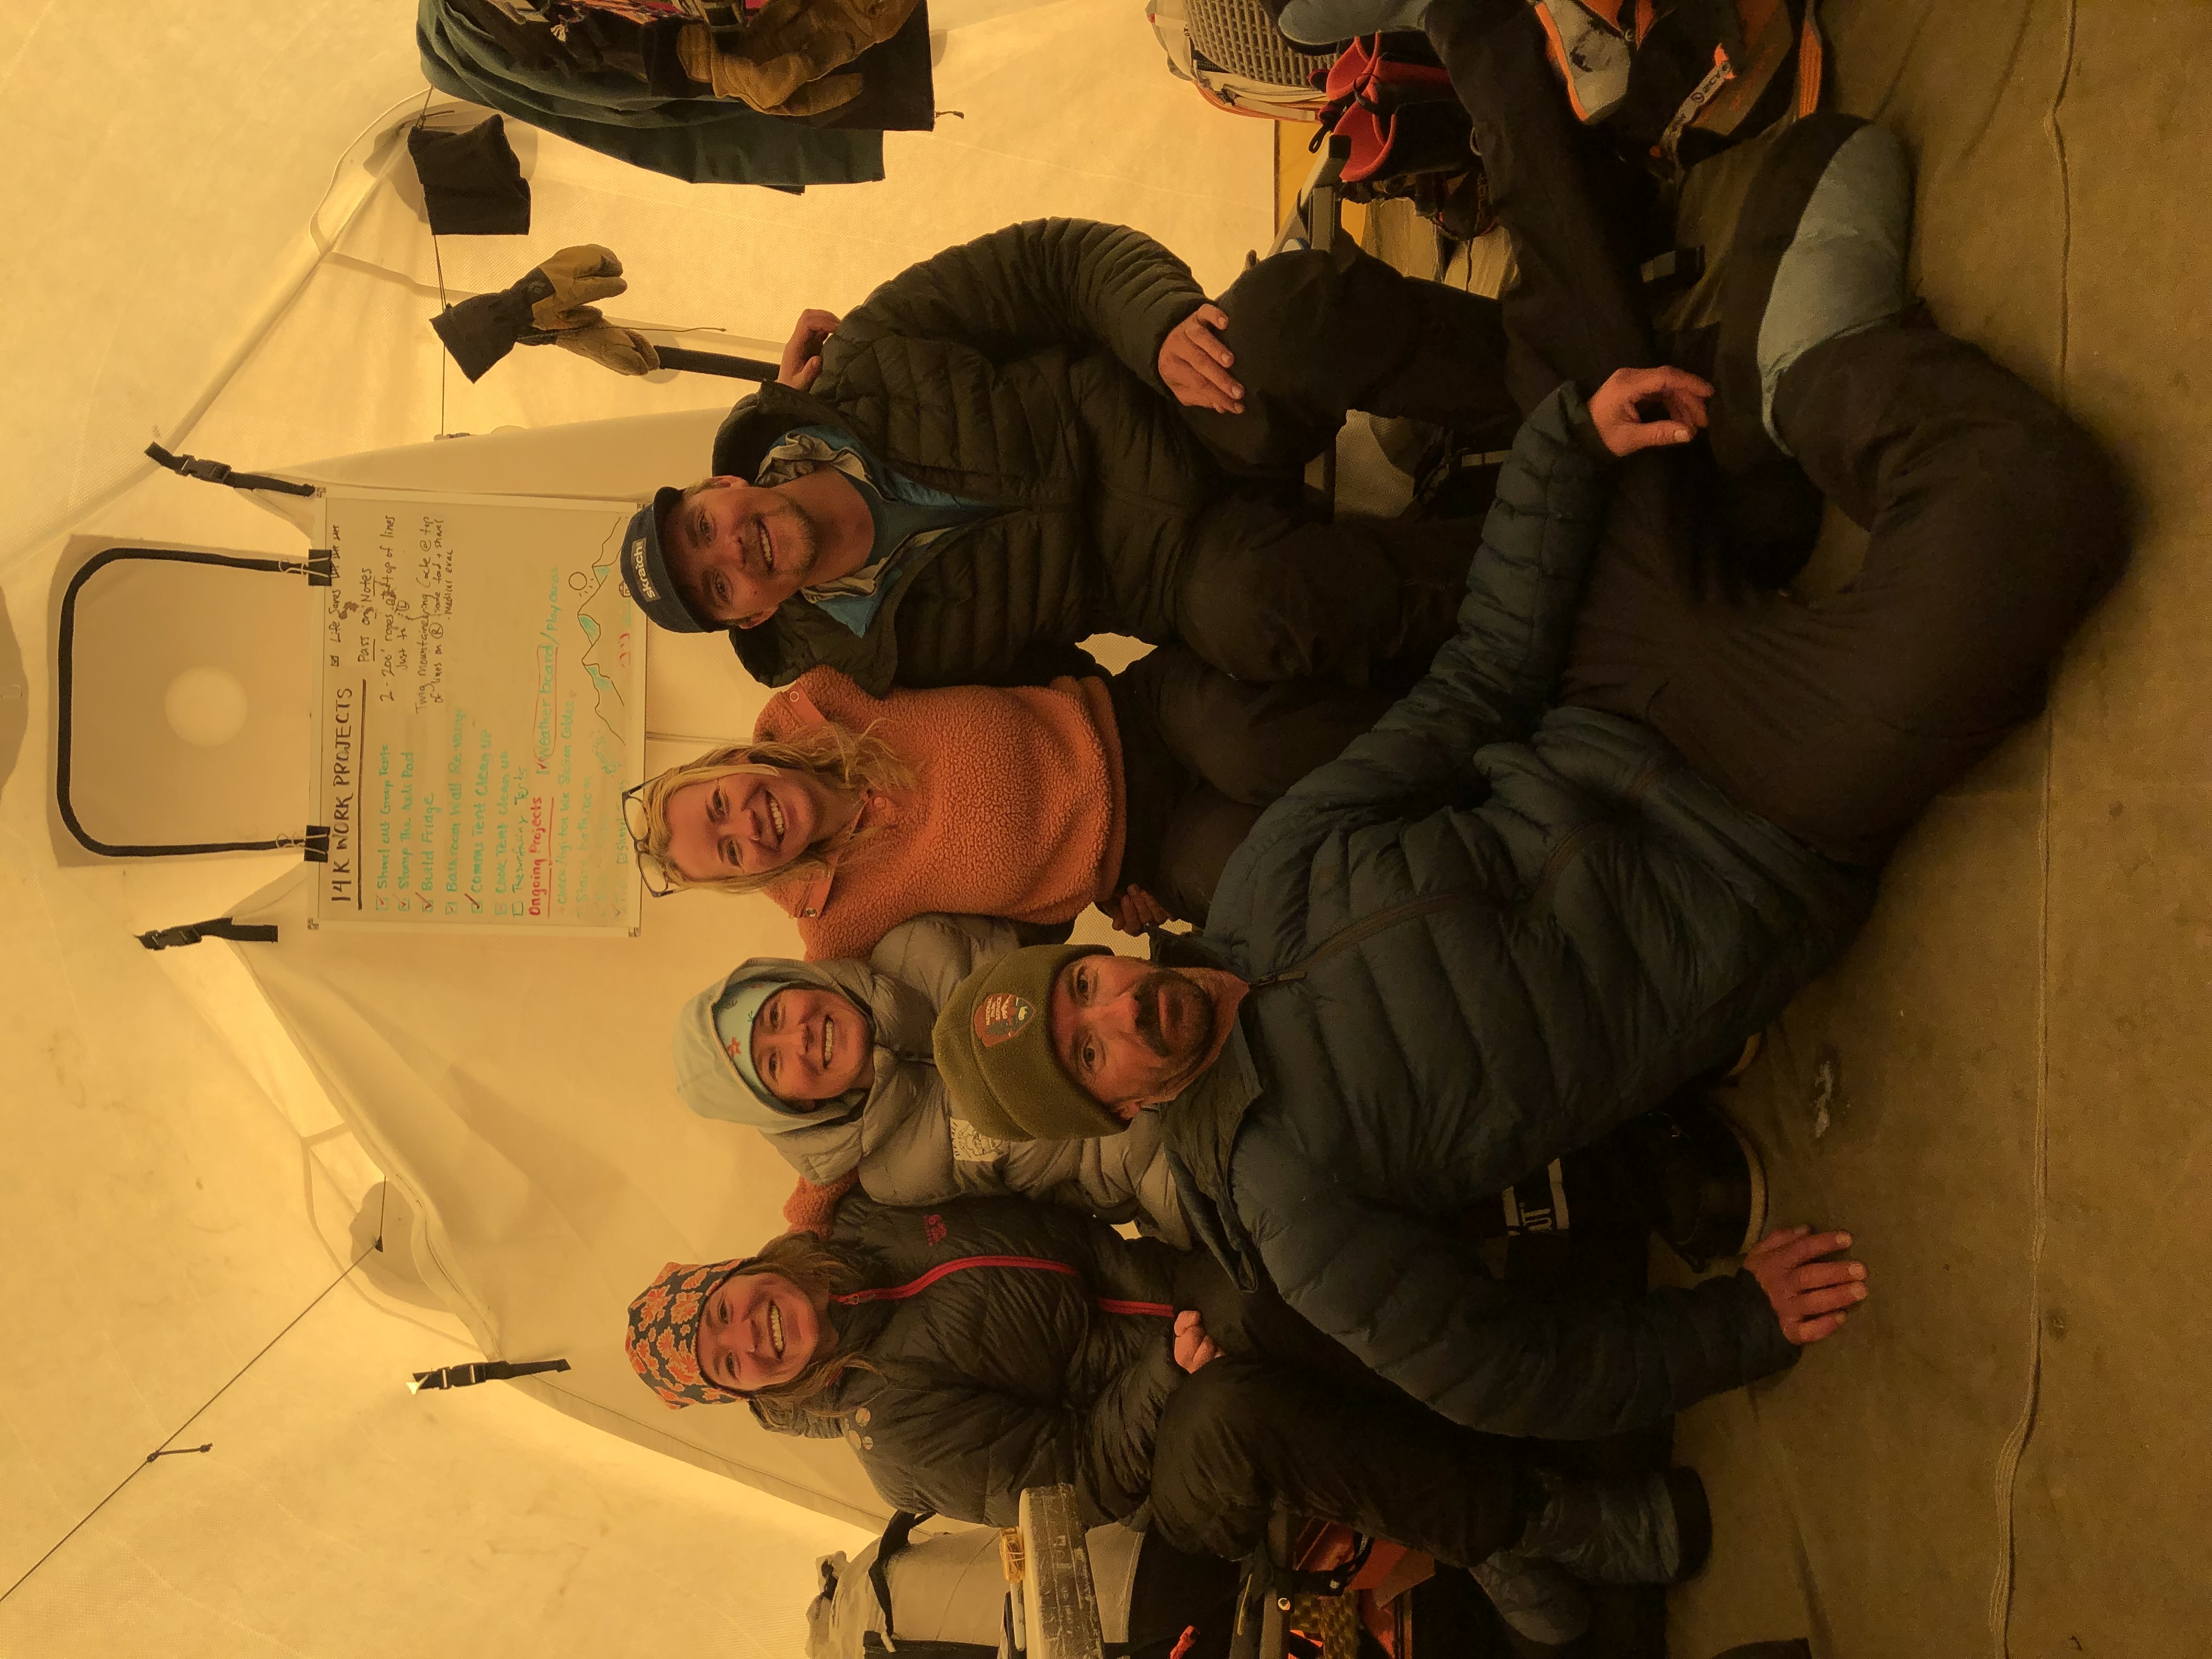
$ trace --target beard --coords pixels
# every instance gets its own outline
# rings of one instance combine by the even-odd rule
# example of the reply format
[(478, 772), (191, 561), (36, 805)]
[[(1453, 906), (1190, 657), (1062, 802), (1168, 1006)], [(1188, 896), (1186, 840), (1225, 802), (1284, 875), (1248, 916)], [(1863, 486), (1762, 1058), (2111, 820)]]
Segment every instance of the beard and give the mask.
[(819, 532), (813, 518), (799, 504), (787, 501), (774, 513), (766, 516), (768, 530), (775, 549), (776, 577), (791, 581), (795, 588), (805, 586), (820, 559)]
[[(1189, 1082), (1212, 1052), (1218, 1016), (1212, 1000), (1201, 987), (1185, 975), (1169, 969), (1154, 969), (1135, 987), (1136, 1006), (1133, 1024), (1136, 1036), (1154, 1055), (1175, 1067), (1160, 1086), (1174, 1084), (1176, 1092)], [(1176, 1031), (1172, 1039), (1163, 1025), (1161, 1010), (1164, 1002), (1170, 1008)]]

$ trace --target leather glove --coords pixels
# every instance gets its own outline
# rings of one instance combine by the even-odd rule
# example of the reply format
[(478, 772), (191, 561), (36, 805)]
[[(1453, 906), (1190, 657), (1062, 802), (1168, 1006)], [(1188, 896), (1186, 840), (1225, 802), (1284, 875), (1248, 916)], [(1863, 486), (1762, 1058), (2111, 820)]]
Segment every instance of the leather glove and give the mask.
[(477, 296), (447, 308), (431, 324), (469, 380), (477, 381), (517, 344), (569, 343), (568, 335), (591, 335), (591, 343), (577, 342), (573, 349), (620, 373), (643, 374), (658, 366), (653, 349), (640, 335), (606, 323), (594, 302), (626, 291), (620, 259), (610, 250), (594, 244), (562, 248), (504, 291)]
[[(629, 375), (643, 375), (659, 368), (659, 358), (653, 345), (639, 332), (602, 320), (580, 329), (573, 329), (550, 336), (551, 342), (616, 372)], [(526, 338), (525, 343), (540, 343)]]

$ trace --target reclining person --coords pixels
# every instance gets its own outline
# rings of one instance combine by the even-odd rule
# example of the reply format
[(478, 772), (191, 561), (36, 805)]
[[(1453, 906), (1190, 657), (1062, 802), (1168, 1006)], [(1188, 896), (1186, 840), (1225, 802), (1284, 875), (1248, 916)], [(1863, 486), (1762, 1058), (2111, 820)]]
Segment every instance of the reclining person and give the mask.
[(1181, 1249), (1190, 1246), (1161, 1151), (1158, 1113), (1139, 1113), (1122, 1133), (1089, 1139), (1010, 1142), (984, 1135), (951, 1113), (931, 1051), (931, 1032), (941, 1005), (968, 974), (1020, 946), (1012, 925), (983, 916), (923, 915), (892, 929), (866, 961), (754, 958), (701, 991), (678, 1015), (672, 1046), (678, 1094), (701, 1116), (757, 1127), (801, 1177), (783, 1214), (792, 1228), (826, 1231), (837, 1200), (855, 1184), (879, 1203), (921, 1206), (966, 1194), (1023, 1195), (1069, 1206), (1113, 1222), (1131, 1221)]
[(816, 669), (765, 707), (750, 744), (726, 747), (650, 779), (627, 803), (640, 861), (665, 886), (763, 892), (794, 917), (809, 960), (862, 957), (899, 922), (930, 912), (1000, 916), (1042, 928), (1067, 924), (1094, 902), (1131, 933), (1173, 916), (1201, 921), (1222, 865), (1269, 801), (1370, 725), (1390, 701), (1382, 694), (1315, 680), (1255, 686), (1235, 682), (1179, 647), (1165, 647), (1113, 677), (1060, 678), (1042, 687), (947, 687), (871, 696), (835, 670)]
[[(1498, 448), (1517, 416), (1503, 390), (1504, 340), (1494, 301), (1401, 277), (1376, 259), (1358, 260), (1349, 293), (1316, 312), (1314, 294), (1345, 281), (1326, 257), (1300, 251), (1260, 262), (1212, 307), (1179, 259), (1139, 232), (1078, 220), (1019, 224), (932, 257), (881, 286), (842, 321), (809, 312), (787, 354), (785, 379), (738, 403), (715, 440), (710, 478), (685, 490), (665, 487), (632, 520), (623, 553), (627, 586), (653, 623), (680, 633), (725, 629), (754, 678), (781, 687), (817, 665), (835, 667), (873, 696), (901, 686), (1042, 684), (1081, 661), (1077, 642), (1097, 632), (1186, 644), (1205, 662), (1251, 684), (1314, 677), (1403, 690), (1449, 635), (1474, 541), (1472, 524), (1341, 516), (1322, 524), (1285, 499), (1282, 481), (1331, 440), (1347, 407), (1498, 428)], [(1232, 356), (1213, 335), (1232, 312), (1249, 340)]]
[(1421, 1550), (1494, 1581), (1528, 1558), (1597, 1582), (1673, 1582), (1698, 1571), (1711, 1541), (1702, 1486), (1686, 1468), (1598, 1482), (1550, 1472), (1524, 1444), (1468, 1431), (1404, 1399), (1266, 1297), (1237, 1296), (1212, 1260), (1121, 1237), (1100, 1222), (1058, 1206), (1008, 1199), (964, 1199), (917, 1211), (847, 1198), (830, 1239), (786, 1233), (751, 1257), (702, 1265), (668, 1264), (629, 1309), (628, 1355), (641, 1377), (670, 1407), (744, 1401), (767, 1427), (792, 1434), (842, 1433), (888, 1504), (996, 1526), (1014, 1525), (1022, 1490), (1064, 1482), (1074, 1486), (1086, 1526), (1128, 1516), (1149, 1501), (1152, 1529), (1177, 1550), (1239, 1559), (1259, 1547), (1277, 1504)]
[[(1102, 1133), (1124, 1112), (1163, 1104), (1187, 1223), (1250, 1285), (1265, 1274), (1292, 1307), (1414, 1398), (1465, 1425), (1515, 1434), (1593, 1437), (1637, 1425), (1776, 1370), (1838, 1326), (1866, 1290), (1857, 1265), (1816, 1260), (1848, 1243), (1842, 1234), (1792, 1237), (1753, 1256), (1753, 1273), (1620, 1306), (1510, 1306), (1439, 1221), (1727, 1061), (1849, 942), (1870, 907), (1881, 861), (1929, 798), (2039, 706), (2046, 665), (2124, 557), (2117, 493), (2100, 456), (2060, 412), (1970, 347), (1899, 318), (1909, 179), (1895, 142), (1866, 124), (1822, 116), (1794, 127), (1751, 186), (1764, 314), (1742, 320), (1751, 366), (1723, 364), (1711, 418), (1765, 428), (1871, 537), (1862, 574), (1838, 597), (1811, 605), (1775, 593), (1723, 604), (1684, 591), (1679, 519), (1652, 514), (1654, 454), (1627, 462), (1611, 488), (1598, 456), (1628, 453), (1640, 424), (1684, 440), (1705, 416), (1705, 383), (1668, 368), (1612, 373), (1589, 400), (1564, 384), (1524, 426), (1500, 482), (1455, 640), (1407, 700), (1266, 812), (1224, 872), (1201, 936), (1156, 939), (1156, 965), (1070, 946), (1025, 948), (972, 977), (939, 1016), (936, 1053), (957, 1110), (990, 1134)], [(1837, 202), (1889, 204), (1839, 240)], [(1638, 421), (1646, 397), (1669, 400), (1664, 417)]]

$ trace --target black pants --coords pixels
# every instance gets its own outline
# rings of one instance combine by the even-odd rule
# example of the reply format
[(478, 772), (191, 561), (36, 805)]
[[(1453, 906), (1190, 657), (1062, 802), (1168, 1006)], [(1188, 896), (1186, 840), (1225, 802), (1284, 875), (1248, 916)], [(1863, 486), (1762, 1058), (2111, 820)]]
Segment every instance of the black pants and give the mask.
[(1358, 685), (1403, 689), (1451, 635), (1480, 526), (1476, 521), (1382, 519), (1346, 514), (1321, 523), (1302, 507), (1295, 488), (1301, 467), (1333, 441), (1347, 410), (1410, 416), (1510, 435), (1514, 410), (1504, 391), (1505, 337), (1496, 301), (1404, 276), (1347, 243), (1330, 253), (1292, 251), (1256, 264), (1219, 298), (1246, 411), (1234, 416), (1182, 407), (1183, 419), (1233, 480), (1192, 528), (1189, 555), (1173, 586), (1174, 633), (1202, 659), (1240, 680), (1277, 681), (1319, 677)]
[(1820, 490), (1870, 535), (1862, 574), (1834, 598), (1807, 604), (1778, 592), (1694, 592), (1684, 580), (1683, 491), (1664, 489), (1657, 457), (1624, 467), (1565, 677), (1567, 701), (1637, 718), (1659, 731), (1732, 799), (1833, 859), (1876, 863), (1936, 794), (2043, 703), (2046, 670), (2075, 625), (2124, 564), (2125, 550), (2119, 492), (2102, 455), (2058, 410), (1976, 349), (1929, 328), (1887, 325), (1816, 347), (1784, 376), (1775, 404), (1778, 427)]
[(1211, 1256), (1188, 1255), (1177, 1262), (1176, 1304), (1195, 1309), (1224, 1354), (1185, 1380), (1169, 1400), (1154, 1445), (1151, 1497), (1155, 1532), (1177, 1549), (1241, 1559), (1260, 1545), (1277, 1504), (1426, 1552), (1445, 1563), (1468, 1567), (1513, 1541), (1540, 1498), (1522, 1442), (1469, 1431), (1415, 1403), (1290, 1310), (1271, 1290), (1240, 1294)]
[[(1814, 604), (1707, 579), (1735, 527), (1762, 516), (1745, 498), (1772, 481), (1719, 476), (1704, 444), (1624, 463), (1564, 682), (1565, 701), (1636, 718), (1659, 731), (1729, 797), (1829, 857), (1877, 863), (1930, 799), (2041, 703), (2048, 664), (2125, 560), (2119, 493), (2104, 458), (2062, 412), (1974, 349), (1929, 328), (1894, 324), (1831, 342), (1804, 355), (1780, 381), (1775, 422), (1814, 485), (1871, 536), (1863, 572), (1843, 594)], [(1636, 217), (1613, 161), (1573, 123), (1547, 64), (1534, 15), (1521, 0), (1436, 0), (1426, 27), (1469, 112), (1498, 212), (1514, 234), (1521, 280), (1505, 299), (1516, 392), (1526, 402), (1567, 378), (1592, 391), (1616, 369), (1656, 361), (1634, 268)]]
[(1223, 866), (1266, 806), (1315, 768), (1333, 759), (1391, 704), (1392, 692), (1308, 678), (1263, 684), (1233, 679), (1183, 645), (1160, 647), (1108, 682), (1120, 735), (1127, 802), (1127, 838), (1119, 885), (1142, 887), (1174, 915), (1202, 926)]
[(1151, 1493), (1154, 1528), (1176, 1548), (1238, 1559), (1259, 1547), (1277, 1504), (1428, 1553), (1446, 1564), (1470, 1567), (1515, 1540), (1525, 1518), (1515, 1478), (1522, 1455), (1512, 1443), (1480, 1435), (1380, 1391), (1353, 1394), (1308, 1372), (1261, 1359), (1225, 1355), (1211, 1362), (1177, 1387), (1163, 1413), (1155, 1444)]

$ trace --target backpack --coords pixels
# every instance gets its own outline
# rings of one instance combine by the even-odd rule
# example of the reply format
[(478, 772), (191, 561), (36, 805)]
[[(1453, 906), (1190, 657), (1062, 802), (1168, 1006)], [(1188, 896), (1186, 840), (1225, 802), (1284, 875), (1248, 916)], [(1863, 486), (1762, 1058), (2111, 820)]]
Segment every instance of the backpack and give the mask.
[[(864, 1659), (864, 1656), (903, 1654), (920, 1659), (1002, 1659), (1014, 1649), (1006, 1583), (1001, 1569), (998, 1528), (980, 1526), (915, 1539), (914, 1529), (926, 1516), (900, 1510), (878, 1540), (849, 1560), (842, 1552), (818, 1559), (819, 1588), (807, 1610), (807, 1659)], [(1109, 1645), (1126, 1643), (1138, 1559), (1146, 1535), (1112, 1523), (1089, 1530), (1085, 1540), (1106, 1641)]]
[(1329, 138), (1345, 137), (1351, 148), (1339, 179), (1344, 199), (1362, 203), (1391, 197), (1407, 199), (1448, 234), (1464, 240), (1487, 230), (1492, 216), (1479, 163), (1471, 146), (1471, 124), (1425, 35), (1408, 31), (1357, 38), (1348, 44), (1327, 70), (1314, 149)]
[(1305, 52), (1281, 36), (1257, 0), (1147, 0), (1147, 17), (1176, 77), (1191, 82), (1208, 104), (1230, 112), (1282, 121), (1315, 121), (1327, 97), (1315, 87), (1315, 77), (1328, 67), (1332, 53)]
[(1780, 121), (1792, 120), (1817, 109), (1825, 78), (1825, 52), (1813, 0), (1528, 0), (1575, 115), (1584, 125), (1602, 127), (1661, 176), (1679, 179), (1688, 167)]

